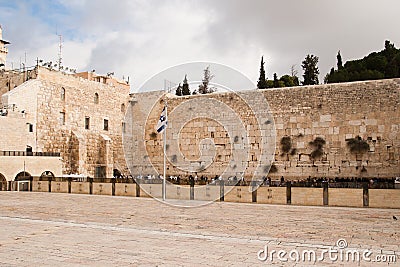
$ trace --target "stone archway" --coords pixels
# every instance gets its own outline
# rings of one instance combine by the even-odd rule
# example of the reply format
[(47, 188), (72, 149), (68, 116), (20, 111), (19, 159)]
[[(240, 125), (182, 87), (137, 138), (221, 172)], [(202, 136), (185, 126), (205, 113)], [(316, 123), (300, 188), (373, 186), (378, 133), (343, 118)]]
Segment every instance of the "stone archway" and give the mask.
[(6, 191), (7, 189), (7, 181), (4, 175), (0, 173), (0, 191)]
[(53, 180), (55, 176), (53, 172), (49, 171), (44, 171), (39, 178), (40, 181), (48, 181)]
[(32, 176), (27, 172), (25, 171), (21, 171), (23, 172), (18, 173), (15, 177), (14, 181), (23, 181), (30, 180), (30, 179)]
[(31, 184), (32, 178), (31, 174), (25, 171), (21, 171), (23, 172), (18, 173), (15, 178), (14, 181), (17, 183), (14, 183), (14, 190), (21, 191), (31, 191), (32, 183)]

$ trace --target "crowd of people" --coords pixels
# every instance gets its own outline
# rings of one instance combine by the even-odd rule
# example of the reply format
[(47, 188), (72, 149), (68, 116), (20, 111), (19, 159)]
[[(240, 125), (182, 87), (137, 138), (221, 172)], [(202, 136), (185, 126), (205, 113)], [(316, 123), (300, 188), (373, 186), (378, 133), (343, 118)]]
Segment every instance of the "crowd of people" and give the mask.
[[(400, 183), (400, 178), (371, 178), (349, 177), (345, 178), (341, 177), (330, 178), (324, 177), (309, 177), (305, 179), (289, 180), (286, 179), (282, 176), (278, 179), (273, 180), (269, 177), (265, 176), (260, 179), (251, 181), (244, 179), (243, 175), (239, 177), (235, 176), (224, 178), (217, 175), (211, 179), (205, 175), (199, 176), (195, 175), (181, 176), (180, 175), (167, 177), (167, 181), (174, 184), (183, 185), (218, 185), (223, 182), (226, 185), (251, 185), (253, 181), (258, 185), (275, 187), (286, 186), (290, 181), (290, 185), (294, 187), (323, 187), (324, 183), (328, 183), (328, 186), (334, 188), (362, 188), (366, 183), (369, 188), (380, 188), (385, 189), (396, 188), (396, 183)], [(131, 176), (132, 181), (140, 183), (161, 183), (163, 179), (163, 175), (147, 175), (145, 176), (139, 175), (134, 178)]]

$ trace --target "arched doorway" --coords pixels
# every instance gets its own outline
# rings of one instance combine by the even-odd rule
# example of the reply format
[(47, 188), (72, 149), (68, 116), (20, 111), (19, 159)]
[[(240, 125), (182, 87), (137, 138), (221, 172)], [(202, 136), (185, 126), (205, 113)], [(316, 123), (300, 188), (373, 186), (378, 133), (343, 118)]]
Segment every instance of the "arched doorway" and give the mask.
[(27, 172), (24, 171), (17, 174), (14, 180), (16, 183), (14, 189), (14, 190), (19, 191), (30, 191), (30, 181), (32, 180), (32, 176)]
[(27, 172), (23, 171), (23, 172), (18, 173), (15, 178), (14, 180), (17, 181), (23, 181), (30, 180), (30, 179), (32, 176)]
[(39, 178), (40, 181), (48, 181), (53, 180), (54, 176), (55, 177), (53, 173), (50, 171), (44, 171)]
[(5, 177), (0, 172), (0, 191), (6, 191), (7, 189), (7, 181)]

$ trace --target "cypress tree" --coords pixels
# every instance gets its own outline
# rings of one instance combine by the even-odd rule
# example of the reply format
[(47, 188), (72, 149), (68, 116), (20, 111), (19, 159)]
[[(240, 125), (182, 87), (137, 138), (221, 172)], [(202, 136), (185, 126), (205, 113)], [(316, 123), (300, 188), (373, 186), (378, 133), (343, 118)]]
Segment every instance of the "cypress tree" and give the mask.
[(176, 90), (176, 93), (174, 93), (178, 96), (182, 96), (182, 89), (181, 84), (179, 84)]
[(340, 51), (339, 49), (337, 56), (337, 66), (338, 70), (341, 70), (343, 67), (342, 58), (340, 52)]
[(187, 77), (186, 74), (183, 82), (182, 91), (182, 95), (188, 95), (192, 94), (190, 92), (189, 85), (187, 81)]
[(265, 72), (264, 65), (263, 57), (262, 55), (260, 70), (260, 74), (259, 79), (257, 83), (257, 87), (260, 89), (264, 89), (267, 88), (267, 84), (265, 76)]

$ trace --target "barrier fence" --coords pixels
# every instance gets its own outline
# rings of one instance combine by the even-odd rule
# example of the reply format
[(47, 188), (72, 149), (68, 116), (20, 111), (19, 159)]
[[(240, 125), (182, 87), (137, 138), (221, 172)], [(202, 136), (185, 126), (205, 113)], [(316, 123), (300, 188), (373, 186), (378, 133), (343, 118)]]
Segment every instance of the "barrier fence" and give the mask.
[[(383, 189), (371, 188), (370, 183), (365, 182), (356, 188), (341, 187), (336, 183), (332, 185), (328, 182), (323, 182), (320, 187), (307, 187), (293, 186), (290, 181), (280, 186), (267, 186), (263, 185), (258, 187), (256, 183), (250, 183), (246, 185), (233, 185), (228, 182), (218, 180), (205, 185), (198, 185), (191, 181), (184, 185), (167, 184), (166, 197), (171, 199), (213, 201), (274, 204), (326, 206), (364, 207), (387, 208), (400, 208), (400, 189)], [(131, 180), (113, 178), (109, 179), (99, 179), (87, 178), (80, 180), (68, 178), (60, 178), (36, 179), (31, 178), (30, 180), (20, 181), (12, 181), (0, 183), (0, 190), (63, 193), (142, 197), (153, 197), (162, 198), (162, 184), (160, 179), (143, 181), (139, 184)]]

